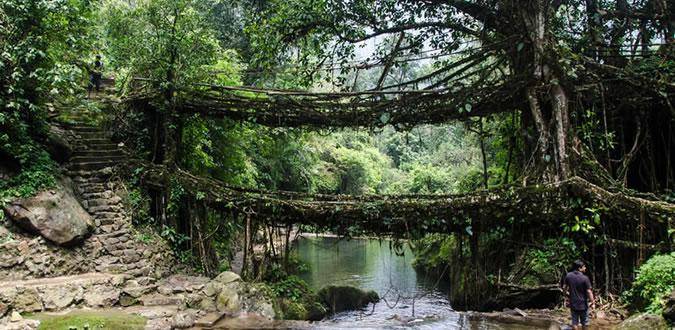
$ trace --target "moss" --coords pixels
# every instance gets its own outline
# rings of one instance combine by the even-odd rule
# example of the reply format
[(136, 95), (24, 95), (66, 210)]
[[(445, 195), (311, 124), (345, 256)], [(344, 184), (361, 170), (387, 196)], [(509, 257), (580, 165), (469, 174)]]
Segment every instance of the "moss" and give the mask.
[[(305, 320), (314, 321), (318, 321), (324, 318), (328, 313), (328, 309), (323, 304), (316, 300), (314, 301), (306, 302), (305, 307), (307, 310), (307, 315)], [(315, 298), (317, 297), (315, 294)]]
[(379, 302), (379, 295), (374, 291), (365, 291), (355, 287), (349, 286), (331, 286), (333, 285), (322, 288), (317, 294), (320, 300), (329, 307), (332, 313), (335, 313), (347, 310), (352, 310), (364, 307), (370, 303)]
[(115, 329), (116, 330), (139, 330), (144, 329), (146, 319), (140, 316), (114, 311), (74, 311), (64, 315), (37, 314), (31, 317), (41, 321), (38, 330), (54, 330), (69, 329), (72, 327), (79, 329), (84, 329), (86, 325), (91, 330)]
[(453, 253), (456, 246), (456, 240), (452, 235), (442, 234), (430, 234), (418, 240), (413, 244), (414, 248), (415, 260), (412, 262), (414, 267), (425, 272), (440, 271), (450, 259), (452, 253)]
[(302, 320), (317, 321), (323, 319), (327, 313), (327, 308), (320, 302), (318, 297), (307, 285), (304, 281), (295, 276), (291, 276), (284, 281), (263, 285), (267, 293), (272, 299), (275, 312), (278, 318), (292, 320)]
[(280, 299), (278, 299), (277, 295), (270, 286), (270, 284), (264, 283), (256, 283), (252, 285), (260, 294), (271, 302), (275, 315), (275, 319), (284, 319), (284, 312), (280, 303)]
[(302, 303), (293, 301), (289, 299), (281, 299), (279, 300), (284, 319), (291, 320), (307, 320), (308, 316), (308, 311)]

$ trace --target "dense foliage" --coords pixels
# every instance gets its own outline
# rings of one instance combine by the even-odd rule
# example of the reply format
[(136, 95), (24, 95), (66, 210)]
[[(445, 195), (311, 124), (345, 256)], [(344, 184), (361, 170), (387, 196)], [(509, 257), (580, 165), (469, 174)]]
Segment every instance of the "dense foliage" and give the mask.
[(665, 303), (665, 299), (675, 288), (675, 251), (668, 254), (656, 255), (652, 257), (638, 269), (637, 276), (631, 289), (624, 296), (639, 309), (648, 311), (659, 315)]
[(29, 196), (54, 183), (55, 165), (42, 144), (46, 139), (48, 129), (46, 122), (48, 112), (61, 104), (71, 101), (73, 96), (83, 91), (83, 76), (82, 57), (90, 47), (91, 7), (89, 1), (69, 0), (45, 1), (19, 1), (10, 0), (0, 3), (0, 156), (3, 160), (0, 165), (11, 172), (18, 172), (10, 180), (0, 180), (0, 203), (19, 196)]
[[(253, 251), (252, 245), (282, 235), (273, 216), (256, 218), (256, 207), (210, 209), (203, 190), (187, 190), (175, 176), (175, 172), (214, 179), (236, 187), (341, 195), (462, 193), (522, 182), (536, 192), (540, 183), (553, 184), (577, 175), (613, 193), (634, 194), (627, 187), (671, 197), (675, 182), (673, 112), (672, 22), (665, 21), (667, 6), (641, 1), (481, 1), (245, 0), (106, 0), (95, 2), (83, 0), (6, 0), (0, 3), (0, 112), (0, 203), (31, 194), (54, 183), (56, 167), (43, 145), (48, 136), (47, 117), (73, 104), (84, 94), (86, 65), (97, 53), (103, 56), (106, 76), (114, 77), (120, 97), (144, 92), (136, 105), (111, 109), (104, 124), (114, 129), (114, 138), (128, 146), (139, 163), (161, 166), (165, 171), (154, 187), (144, 186), (145, 167), (132, 168), (130, 201), (135, 223), (153, 226), (171, 243), (182, 260), (209, 274), (226, 268), (235, 250)], [(525, 222), (494, 206), (495, 227), (478, 228), (479, 220), (463, 214), (421, 221), (413, 206), (404, 211), (421, 226), (416, 230), (400, 229), (416, 240), (419, 268), (442, 272), (450, 262), (460, 265), (447, 274), (452, 279), (471, 273), (457, 288), (458, 295), (474, 290), (476, 300), (487, 294), (504, 269), (513, 285), (534, 285), (554, 282), (571, 259), (585, 255), (601, 274), (606, 288), (623, 286), (632, 270), (612, 238), (629, 247), (663, 239), (663, 230), (647, 230), (646, 238), (632, 226), (638, 219), (610, 219), (609, 207), (602, 209), (576, 199), (557, 201), (568, 217), (555, 220), (556, 232), (532, 232)], [(308, 130), (275, 127), (267, 122), (210, 116), (180, 108), (181, 102), (212, 84), (224, 86), (252, 85), (277, 88), (348, 93), (371, 92), (364, 102), (379, 123), (363, 129), (333, 129), (328, 122)], [(427, 88), (451, 100), (440, 114), (454, 113), (461, 121), (439, 125), (386, 125), (392, 113), (372, 105), (401, 96), (396, 93)], [(666, 255), (644, 265), (635, 287), (653, 311), (670, 278), (661, 278), (671, 263)], [(276, 294), (292, 303), (308, 292), (301, 282), (285, 273), (273, 280)], [(456, 234), (424, 236), (427, 226), (446, 222), (458, 223)], [(376, 218), (386, 203), (372, 203), (372, 219), (388, 225), (401, 220)], [(264, 260), (277, 264), (281, 258), (271, 245)], [(257, 93), (237, 91), (233, 95), (255, 101)], [(358, 226), (334, 225), (336, 229), (358, 234)], [(358, 122), (357, 110), (344, 123)], [(302, 112), (316, 111), (311, 100)], [(340, 212), (339, 205), (331, 210), (331, 217)], [(515, 192), (505, 187), (502, 196)], [(667, 222), (653, 218), (662, 227)]]

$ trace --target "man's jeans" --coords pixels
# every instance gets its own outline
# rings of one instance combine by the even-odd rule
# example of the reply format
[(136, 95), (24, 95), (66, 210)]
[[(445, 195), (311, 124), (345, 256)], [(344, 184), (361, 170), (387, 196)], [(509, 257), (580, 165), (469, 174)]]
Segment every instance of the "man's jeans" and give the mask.
[(582, 325), (586, 326), (590, 324), (590, 321), (588, 315), (588, 309), (582, 310), (577, 310), (571, 309), (572, 325), (574, 326), (578, 325)]

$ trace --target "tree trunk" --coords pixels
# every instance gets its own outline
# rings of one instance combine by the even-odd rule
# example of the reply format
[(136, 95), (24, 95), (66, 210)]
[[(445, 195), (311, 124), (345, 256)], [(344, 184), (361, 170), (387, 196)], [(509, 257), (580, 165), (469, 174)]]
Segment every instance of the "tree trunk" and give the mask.
[(564, 180), (569, 177), (570, 173), (569, 174), (568, 152), (566, 146), (569, 131), (568, 98), (563, 88), (558, 84), (553, 84), (551, 87), (552, 105), (554, 116), (556, 123), (556, 142), (560, 179)]
[[(526, 89), (526, 95), (536, 130), (538, 134), (537, 149), (534, 154), (534, 168), (539, 170), (544, 180), (564, 180), (570, 176), (568, 141), (570, 137), (569, 121), (569, 105), (567, 93), (560, 82), (562, 77), (555, 76), (548, 63), (556, 61), (556, 55), (549, 46), (553, 42), (548, 35), (546, 21), (548, 6), (541, 1), (532, 1), (517, 8), (519, 12), (531, 43), (529, 51), (531, 58), (530, 73), (535, 82)], [(555, 132), (552, 136), (550, 129), (555, 127)], [(550, 108), (550, 116), (546, 113)], [(558, 66), (555, 62), (553, 66)]]
[(214, 249), (211, 243), (211, 235), (207, 235), (208, 225), (208, 210), (204, 202), (192, 199), (190, 204), (192, 205), (191, 212), (192, 215), (190, 223), (191, 245), (193, 255), (199, 263), (204, 274), (208, 276), (216, 276), (218, 269), (218, 259)]

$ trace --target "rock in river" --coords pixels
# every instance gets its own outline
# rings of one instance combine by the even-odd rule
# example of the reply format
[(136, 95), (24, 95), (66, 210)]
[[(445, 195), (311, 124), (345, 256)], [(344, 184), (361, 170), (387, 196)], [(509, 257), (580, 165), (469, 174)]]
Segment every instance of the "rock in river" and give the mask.
[(317, 294), (322, 302), (329, 307), (332, 313), (336, 313), (347, 310), (352, 310), (364, 307), (370, 303), (374, 303), (379, 301), (379, 295), (374, 291), (365, 291), (355, 287), (349, 286), (335, 286), (331, 285), (321, 289)]

